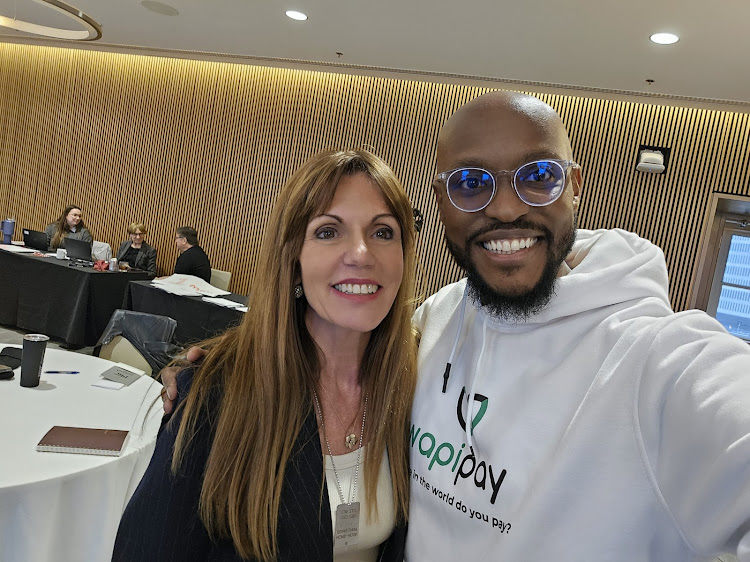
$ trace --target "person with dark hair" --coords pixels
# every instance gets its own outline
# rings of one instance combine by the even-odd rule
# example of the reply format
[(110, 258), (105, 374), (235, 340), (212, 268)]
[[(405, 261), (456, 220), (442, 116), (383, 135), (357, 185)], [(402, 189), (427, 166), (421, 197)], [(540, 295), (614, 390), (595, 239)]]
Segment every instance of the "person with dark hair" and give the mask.
[(257, 561), (403, 561), (410, 478), (407, 459), (409, 414), (416, 380), (416, 340), (412, 325), (416, 271), (416, 240), (411, 203), (396, 176), (382, 160), (365, 150), (320, 153), (302, 165), (282, 188), (267, 226), (253, 282), (251, 311), (239, 327), (203, 344), (208, 353), (197, 370), (186, 370), (177, 377), (177, 406), (162, 426), (151, 463), (123, 515), (114, 549), (114, 561), (252, 560)]
[(210, 261), (206, 253), (198, 244), (198, 237), (197, 232), (194, 228), (187, 226), (183, 226), (176, 229), (175, 243), (177, 248), (180, 253), (175, 265), (174, 273), (192, 275), (209, 282), (211, 278), (211, 266)]
[(52, 250), (65, 247), (65, 239), (70, 238), (75, 240), (79, 240), (93, 244), (93, 238), (91, 234), (84, 224), (80, 207), (76, 205), (68, 205), (58, 219), (49, 225), (44, 229), (49, 241), (49, 245)]
[(143, 223), (133, 222), (126, 228), (130, 239), (125, 241), (121, 244), (116, 256), (121, 267), (125, 265), (126, 268), (139, 269), (146, 271), (152, 275), (156, 276), (156, 258), (157, 254), (156, 249), (145, 242), (144, 238), (147, 233), (147, 229)]
[(412, 411), (411, 448), (412, 491), (406, 557), (407, 562), (449, 560), (682, 562), (712, 559), (728, 551), (750, 562), (750, 347), (701, 310), (674, 312), (670, 306), (667, 269), (661, 249), (638, 235), (618, 229), (587, 230), (576, 227), (584, 178), (562, 121), (554, 109), (536, 97), (513, 92), (490, 92), (467, 103), (449, 118), (438, 136), (436, 177), (432, 185), (450, 253), (467, 277), (440, 290), (420, 307), (414, 319), (421, 332), (418, 384)]

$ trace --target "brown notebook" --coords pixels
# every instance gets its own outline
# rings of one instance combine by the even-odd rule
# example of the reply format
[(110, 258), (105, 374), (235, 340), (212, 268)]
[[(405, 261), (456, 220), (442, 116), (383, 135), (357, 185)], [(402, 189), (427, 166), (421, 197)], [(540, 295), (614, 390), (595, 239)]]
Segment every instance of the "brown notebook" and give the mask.
[(37, 446), (37, 451), (85, 454), (111, 456), (119, 456), (122, 452), (128, 431), (120, 430), (75, 427), (55, 426), (45, 434)]

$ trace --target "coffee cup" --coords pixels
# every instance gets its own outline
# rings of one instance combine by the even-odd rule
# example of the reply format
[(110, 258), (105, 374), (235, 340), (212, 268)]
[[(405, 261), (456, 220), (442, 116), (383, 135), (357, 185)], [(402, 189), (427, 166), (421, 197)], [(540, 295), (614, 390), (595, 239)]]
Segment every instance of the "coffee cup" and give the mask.
[(20, 385), (24, 387), (35, 387), (39, 385), (41, 371), (47, 343), (49, 337), (42, 334), (28, 334), (23, 337), (23, 344), (21, 368)]
[(66, 249), (62, 248), (58, 248), (56, 254), (56, 258), (61, 260), (66, 259), (67, 259), (67, 253)]

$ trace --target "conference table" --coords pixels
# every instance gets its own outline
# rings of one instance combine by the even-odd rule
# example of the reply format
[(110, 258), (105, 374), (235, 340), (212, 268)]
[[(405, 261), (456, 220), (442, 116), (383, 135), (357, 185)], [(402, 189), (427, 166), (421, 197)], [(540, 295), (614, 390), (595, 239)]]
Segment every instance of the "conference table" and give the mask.
[[(206, 301), (199, 297), (177, 295), (166, 292), (154, 286), (149, 281), (135, 281), (128, 285), (122, 307), (124, 309), (166, 316), (178, 321), (174, 337), (176, 343), (183, 346), (218, 335), (230, 327), (238, 325), (242, 321), (244, 313), (236, 309), (219, 306)], [(244, 304), (248, 301), (245, 296), (232, 293), (221, 298)]]
[(78, 347), (95, 345), (114, 310), (120, 307), (128, 282), (150, 278), (146, 271), (122, 272), (97, 271), (90, 267), (71, 267), (68, 260), (59, 260), (54, 257), (43, 257), (26, 253), (17, 253), (0, 249), (0, 323), (61, 339), (70, 346)]
[[(96, 357), (48, 348), (45, 355), (40, 385), (33, 388), (20, 387), (20, 368), (16, 369), (14, 380), (0, 380), (0, 417), (3, 429), (0, 433), (0, 561), (60, 562), (103, 561), (110, 560), (120, 518), (128, 500), (137, 486), (151, 458), (162, 414), (159, 383), (147, 376), (141, 377), (128, 386), (115, 390), (92, 386), (113, 363)], [(36, 451), (36, 445), (49, 429), (56, 425), (126, 430), (130, 432), (121, 456), (113, 457), (80, 454)], [(45, 374), (44, 370), (72, 370), (79, 374)]]

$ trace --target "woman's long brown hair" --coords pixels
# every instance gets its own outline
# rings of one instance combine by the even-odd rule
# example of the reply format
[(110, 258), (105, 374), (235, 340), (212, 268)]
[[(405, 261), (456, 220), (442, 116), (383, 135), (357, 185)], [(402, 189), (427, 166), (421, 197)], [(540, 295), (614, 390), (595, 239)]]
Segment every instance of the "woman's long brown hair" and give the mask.
[[(71, 231), (67, 221), (67, 215), (74, 209), (82, 210), (76, 205), (68, 205), (65, 209), (60, 217), (55, 221), (56, 229), (50, 241), (50, 247), (54, 249), (59, 247), (62, 241)], [(86, 228), (82, 219), (76, 228), (81, 229)]]
[(367, 447), (364, 460), (365, 498), (377, 516), (376, 493), (380, 463), (385, 450), (389, 452), (390, 469), (397, 520), (405, 521), (408, 514), (409, 479), (408, 466), (408, 426), (416, 378), (416, 344), (411, 321), (414, 305), (416, 257), (412, 207), (398, 179), (382, 160), (365, 150), (320, 153), (305, 163), (290, 179), (278, 195), (265, 235), (250, 296), (250, 309), (240, 327), (213, 341), (205, 360), (194, 376), (191, 390), (183, 405), (184, 411), (175, 446), (172, 470), (178, 471), (205, 410), (212, 389), (221, 388), (221, 408), (210, 415), (215, 421), (214, 439), (207, 462), (200, 500), (200, 516), (212, 539), (231, 539), (242, 557), (273, 561), (277, 552), (277, 524), (282, 486), (291, 450), (305, 419), (312, 413), (311, 396), (320, 372), (317, 349), (305, 325), (306, 299), (295, 299), (292, 292), (299, 273), (299, 257), (309, 220), (329, 208), (341, 176), (366, 173), (379, 188), (401, 227), (404, 262), (403, 280), (389, 314), (372, 333), (362, 361), (359, 380), (368, 399)]

